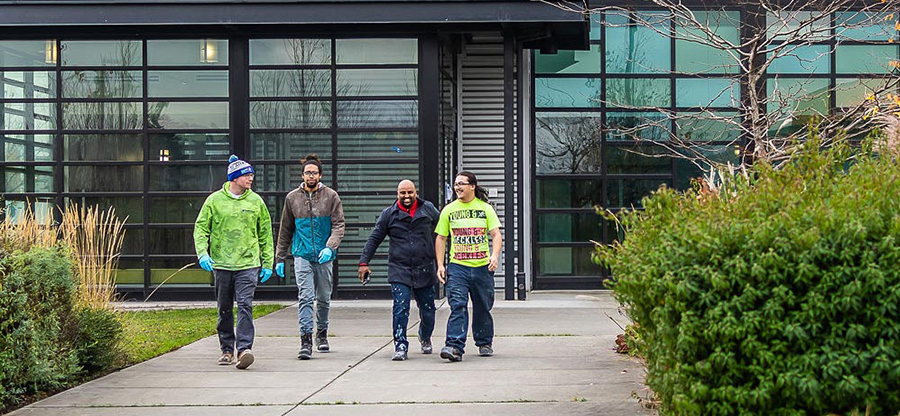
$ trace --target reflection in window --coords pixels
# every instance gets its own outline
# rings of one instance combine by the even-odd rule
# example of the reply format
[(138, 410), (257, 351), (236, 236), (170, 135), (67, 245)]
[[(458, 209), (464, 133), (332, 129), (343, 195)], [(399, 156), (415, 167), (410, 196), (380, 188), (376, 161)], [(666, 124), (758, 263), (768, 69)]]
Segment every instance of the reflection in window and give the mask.
[(545, 179), (538, 179), (536, 182), (536, 208), (590, 208), (603, 205), (602, 196), (602, 184), (600, 180)]
[(592, 256), (595, 249), (592, 245), (583, 247), (542, 247), (537, 249), (537, 267), (539, 275), (583, 276), (597, 276), (601, 275), (603, 271), (601, 267), (593, 263)]
[(331, 39), (251, 39), (250, 44), (250, 65), (277, 65), (281, 64), (294, 65), (326, 65), (331, 63)]
[(220, 189), (227, 179), (225, 166), (218, 164), (216, 165), (201, 165), (197, 166), (183, 165), (160, 165), (150, 166), (150, 191), (205, 191), (210, 192)]
[(768, 112), (779, 117), (786, 117), (792, 115), (821, 115), (826, 113), (828, 107), (829, 81), (825, 79), (798, 79), (772, 78), (767, 81), (768, 93)]
[(298, 101), (294, 102), (287, 101), (283, 102), (250, 102), (250, 128), (327, 128), (331, 127), (331, 103), (327, 101)]
[(366, 132), (364, 133), (343, 133), (338, 135), (337, 139), (341, 158), (369, 158), (373, 157), (394, 158), (418, 158), (418, 134), (411, 132)]
[(338, 39), (336, 42), (337, 64), (416, 64), (418, 56), (417, 39)]
[(595, 213), (559, 214), (536, 214), (537, 230), (536, 238), (538, 242), (580, 242), (601, 241), (603, 237), (601, 225), (603, 221), (601, 217)]
[(113, 98), (142, 98), (142, 75), (140, 71), (118, 71), (104, 70), (102, 71), (67, 71), (63, 73), (63, 98), (90, 98), (94, 99)]
[(196, 219), (204, 202), (207, 197), (154, 197), (150, 199), (149, 223), (193, 223)]
[(148, 71), (148, 97), (228, 97), (228, 71), (210, 71)]
[(0, 193), (46, 193), (55, 192), (54, 181), (54, 166), (6, 166), (0, 168), (0, 174), (3, 178), (2, 188), (0, 188)]
[(535, 118), (536, 140), (536, 170), (538, 174), (561, 173), (599, 172), (601, 164), (601, 155), (602, 132), (601, 113), (536, 113)]
[(54, 142), (53, 136), (48, 134), (20, 134), (0, 133), (0, 143), (2, 143), (4, 152), (0, 158), (0, 162), (53, 162)]
[[(831, 47), (827, 45), (813, 45), (811, 46), (788, 46), (784, 53), (786, 54), (774, 59), (768, 69), (768, 73), (797, 74), (824, 74), (830, 72), (831, 52)], [(771, 52), (768, 59), (772, 59)]]
[(62, 66), (142, 66), (142, 41), (63, 41), (61, 44)]
[(56, 42), (51, 40), (2, 40), (0, 43), (0, 67), (51, 67), (56, 65), (55, 54)]
[(896, 63), (898, 59), (898, 45), (840, 45), (836, 47), (835, 56), (835, 72), (843, 74), (872, 73), (875, 74), (888, 74), (894, 72), (894, 68), (891, 63)]
[(150, 128), (165, 129), (229, 129), (228, 109), (229, 102), (156, 102), (149, 105), (148, 123)]
[[(731, 163), (732, 167), (740, 164), (740, 146), (732, 144), (730, 145), (698, 145), (692, 146), (691, 150), (696, 154), (706, 160), (721, 164)], [(676, 170), (675, 183), (676, 189), (682, 190), (691, 188), (691, 180), (700, 178), (708, 173), (709, 167), (706, 163), (696, 159), (692, 160), (685, 158), (675, 158)]]
[(374, 164), (354, 164), (342, 163), (338, 165), (338, 175), (341, 190), (350, 191), (395, 191), (401, 178), (409, 179), (418, 182), (418, 163)]
[(669, 72), (671, 65), (671, 55), (670, 38), (657, 32), (669, 33), (669, 23), (665, 14), (658, 12), (639, 12), (642, 20), (653, 24), (653, 29), (637, 24), (624, 15), (607, 13), (606, 44), (606, 73), (646, 73)]
[(866, 97), (875, 96), (881, 96), (887, 93), (898, 94), (898, 80), (891, 78), (837, 78), (835, 90), (836, 102), (837, 107), (854, 107), (862, 104)]
[(670, 152), (665, 148), (658, 146), (646, 145), (648, 146), (608, 146), (606, 161), (608, 174), (670, 174), (672, 169)]
[(143, 166), (66, 166), (65, 171), (65, 192), (118, 192), (139, 190), (143, 188)]
[(627, 113), (623, 112), (611, 112), (607, 114), (606, 123), (608, 128), (607, 141), (662, 141), (669, 140), (670, 123), (668, 114), (658, 112), (645, 112), (637, 113), (631, 112)]
[(723, 112), (719, 113), (703, 112), (705, 113), (679, 113), (675, 120), (676, 126), (676, 133), (680, 140), (695, 142), (728, 141), (737, 140), (741, 134), (740, 119), (736, 113)]
[(692, 78), (688, 79), (680, 79), (676, 80), (676, 106), (681, 107), (734, 107), (739, 105), (740, 101), (740, 86), (736, 80), (727, 78), (699, 79)]
[(310, 153), (316, 153), (322, 160), (331, 158), (332, 135), (325, 133), (250, 133), (250, 158), (254, 160), (291, 160), (297, 162)]
[(147, 40), (148, 55), (147, 59), (148, 65), (167, 66), (194, 65), (228, 65), (229, 59), (228, 41), (220, 39), (197, 39), (193, 40)]
[(611, 207), (621, 207), (628, 208), (641, 206), (641, 199), (647, 196), (664, 184), (668, 184), (668, 180), (654, 179), (610, 179), (607, 183), (607, 188), (606, 197), (607, 201), (606, 206)]
[(556, 53), (550, 54), (543, 54), (535, 50), (535, 73), (540, 74), (599, 74), (601, 71), (602, 57), (600, 53), (600, 45), (590, 45), (590, 49), (586, 51), (568, 50), (561, 50)]
[(81, 103), (63, 103), (63, 128), (69, 130), (137, 130), (143, 127), (143, 107), (141, 103), (129, 102), (83, 102)]
[(204, 160), (227, 160), (231, 153), (230, 148), (229, 134), (195, 133), (186, 133), (170, 134), (150, 134), (150, 159), (161, 161)]
[[(64, 148), (65, 160), (72, 161), (143, 161), (143, 146), (141, 136), (137, 134), (101, 134), (73, 135), (65, 135)], [(142, 189), (142, 186), (134, 189), (135, 190)]]
[(606, 87), (607, 89), (607, 100), (609, 106), (630, 107), (668, 107), (671, 101), (670, 80), (666, 79), (608, 79)]
[(337, 74), (337, 96), (414, 96), (418, 94), (417, 69), (338, 69)]
[(292, 69), (288, 70), (250, 70), (250, 93), (251, 97), (322, 97), (331, 95), (331, 71), (320, 69)]
[(51, 99), (56, 97), (56, 73), (52, 72), (34, 71), (4, 71), (0, 70), (0, 98), (11, 99)]
[(54, 130), (56, 127), (56, 103), (8, 103), (0, 102), (0, 120), (2, 120), (1, 130)]
[(895, 27), (896, 19), (889, 13), (879, 13), (856, 11), (843, 12), (835, 13), (835, 21), (836, 35), (838, 39), (844, 39), (860, 41), (888, 41), (897, 37), (897, 30)]
[(601, 107), (601, 80), (597, 78), (537, 78), (535, 82), (535, 107)]
[[(705, 30), (698, 29), (692, 23), (680, 21), (676, 25), (676, 71), (684, 73), (738, 73), (740, 69), (738, 63), (728, 50), (710, 45)], [(740, 11), (693, 11), (694, 17), (707, 28), (712, 30), (716, 35), (736, 46), (740, 45), (740, 35), (739, 31), (740, 19)]]
[(417, 127), (418, 121), (418, 105), (416, 100), (393, 100), (391, 101), (341, 101), (337, 103), (338, 108), (337, 121), (339, 128), (384, 128), (397, 127), (402, 128), (406, 127), (411, 128)]

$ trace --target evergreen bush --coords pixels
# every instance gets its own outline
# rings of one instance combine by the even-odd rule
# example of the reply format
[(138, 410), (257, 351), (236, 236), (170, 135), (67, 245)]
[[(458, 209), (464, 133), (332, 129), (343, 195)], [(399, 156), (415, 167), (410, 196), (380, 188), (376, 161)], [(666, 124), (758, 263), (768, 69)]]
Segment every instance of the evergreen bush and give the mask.
[(872, 414), (897, 415), (900, 410), (900, 165), (897, 160), (858, 150), (853, 166), (846, 162), (852, 155), (846, 146), (821, 151), (814, 140), (785, 167), (756, 166), (749, 179), (736, 178), (723, 184), (720, 192), (712, 195), (698, 190), (681, 193), (663, 188), (642, 201), (644, 209), (619, 216), (627, 234), (624, 242), (600, 248), (597, 256), (611, 268), (616, 298), (628, 308), (648, 369), (647, 383), (659, 397), (664, 415), (804, 415), (845, 414), (868, 407)]

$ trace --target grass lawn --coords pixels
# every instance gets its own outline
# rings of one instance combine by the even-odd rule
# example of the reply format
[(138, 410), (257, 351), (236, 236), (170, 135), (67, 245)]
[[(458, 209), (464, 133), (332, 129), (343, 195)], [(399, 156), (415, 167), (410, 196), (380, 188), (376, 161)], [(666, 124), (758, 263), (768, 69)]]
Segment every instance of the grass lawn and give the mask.
[[(125, 365), (135, 364), (168, 352), (208, 336), (215, 334), (217, 315), (217, 308), (204, 308), (200, 309), (189, 309), (154, 311), (133, 311), (120, 313), (119, 317), (123, 327), (122, 344), (125, 356)], [(282, 305), (265, 304), (253, 306), (253, 312), (254, 319), (284, 308)]]

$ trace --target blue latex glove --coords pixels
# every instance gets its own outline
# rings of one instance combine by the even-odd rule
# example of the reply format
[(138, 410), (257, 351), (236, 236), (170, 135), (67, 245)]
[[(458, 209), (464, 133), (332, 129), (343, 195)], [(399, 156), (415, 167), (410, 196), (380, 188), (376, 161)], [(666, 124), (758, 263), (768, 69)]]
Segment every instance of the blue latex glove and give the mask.
[(207, 255), (203, 255), (199, 260), (199, 264), (201, 268), (209, 272), (213, 271), (213, 264), (215, 264), (215, 262)]
[(260, 283), (264, 283), (272, 276), (273, 272), (273, 270), (268, 268), (262, 268), (259, 277), (261, 278)]
[(331, 261), (334, 257), (334, 250), (328, 247), (324, 247), (319, 253), (317, 259), (319, 264), (327, 263), (327, 262)]
[(284, 277), (284, 264), (283, 262), (281, 263), (276, 264), (275, 269), (275, 273), (280, 277)]

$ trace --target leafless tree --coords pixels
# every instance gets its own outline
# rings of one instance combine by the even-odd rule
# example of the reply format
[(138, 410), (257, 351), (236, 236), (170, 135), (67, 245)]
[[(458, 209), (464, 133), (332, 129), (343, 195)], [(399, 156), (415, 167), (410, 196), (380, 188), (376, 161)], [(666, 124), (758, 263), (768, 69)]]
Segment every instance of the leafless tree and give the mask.
[[(805, 126), (816, 127), (828, 141), (849, 134), (862, 136), (874, 126), (862, 117), (865, 97), (897, 90), (897, 79), (889, 76), (891, 63), (885, 55), (865, 56), (871, 62), (855, 66), (868, 66), (870, 74), (852, 82), (835, 85), (816, 73), (831, 73), (828, 59), (841, 44), (890, 44), (897, 33), (894, 14), (899, 0), (737, 0), (726, 2), (685, 2), (678, 0), (647, 0), (630, 6), (613, 5), (591, 6), (585, 1), (546, 2), (560, 8), (604, 20), (607, 29), (627, 28), (632, 44), (626, 46), (628, 56), (616, 59), (628, 67), (618, 72), (669, 72), (669, 67), (659, 70), (653, 67), (654, 57), (640, 50), (641, 35), (674, 39), (678, 48), (689, 48), (698, 55), (705, 54), (709, 61), (679, 62), (674, 69), (679, 77), (705, 80), (710, 93), (705, 102), (691, 103), (690, 113), (675, 113), (665, 108), (654, 109), (661, 115), (630, 126), (615, 126), (615, 134), (646, 142), (646, 129), (665, 131), (665, 140), (652, 142), (666, 148), (677, 157), (689, 159), (708, 173), (717, 162), (708, 158), (699, 144), (715, 141), (737, 146), (742, 156), (738, 168), (760, 160), (777, 164), (788, 159), (807, 133)], [(606, 105), (619, 108), (647, 108), (653, 100), (634, 96), (648, 93), (648, 88), (634, 84), (647, 79), (625, 79), (623, 85), (607, 85)], [(787, 64), (795, 69), (789, 76), (777, 70)], [(607, 50), (607, 61), (618, 50)]]

